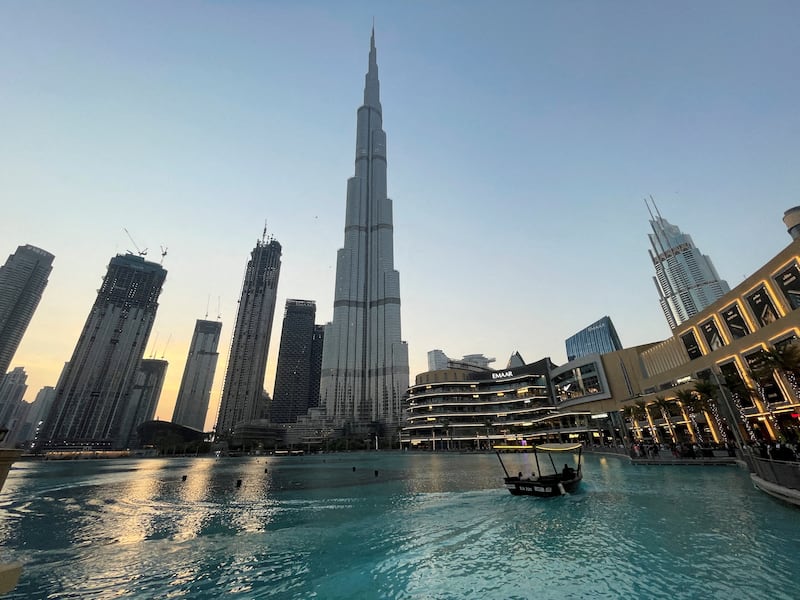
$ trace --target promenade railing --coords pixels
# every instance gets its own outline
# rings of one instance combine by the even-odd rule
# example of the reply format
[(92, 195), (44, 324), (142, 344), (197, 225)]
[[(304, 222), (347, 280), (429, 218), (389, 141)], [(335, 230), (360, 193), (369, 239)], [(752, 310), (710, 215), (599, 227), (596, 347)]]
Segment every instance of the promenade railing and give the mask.
[(751, 468), (752, 472), (765, 481), (788, 488), (800, 491), (800, 463), (793, 461), (785, 461), (761, 458), (754, 456), (749, 456), (747, 461)]

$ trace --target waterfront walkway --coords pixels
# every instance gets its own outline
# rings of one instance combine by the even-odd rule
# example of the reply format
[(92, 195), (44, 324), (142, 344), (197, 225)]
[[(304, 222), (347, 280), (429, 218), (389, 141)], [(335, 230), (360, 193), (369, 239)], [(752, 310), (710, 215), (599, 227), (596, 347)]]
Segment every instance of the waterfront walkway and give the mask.
[(631, 456), (630, 449), (625, 448), (601, 447), (587, 447), (584, 451), (588, 453), (610, 455), (628, 459), (632, 464), (639, 465), (670, 465), (693, 466), (716, 466), (737, 465), (747, 469), (746, 463), (737, 456), (727, 456), (720, 452), (713, 456), (699, 456), (694, 458), (688, 457), (676, 457), (666, 453), (660, 455), (645, 457), (635, 457)]
[(655, 457), (653, 458), (630, 458), (632, 464), (639, 465), (671, 465), (694, 466), (715, 466), (738, 465), (744, 466), (743, 462), (738, 459), (735, 457), (710, 457), (688, 458), (662, 457), (664, 458)]
[(744, 451), (737, 450), (737, 456), (721, 456), (722, 451), (717, 451), (717, 456), (681, 457), (670, 456), (666, 454), (662, 456), (632, 457), (629, 449), (622, 447), (589, 447), (583, 449), (587, 453), (616, 456), (627, 459), (634, 465), (658, 466), (662, 465), (693, 466), (728, 466), (735, 465), (750, 471), (751, 480), (756, 488), (782, 501), (800, 507), (800, 461), (784, 461), (757, 457), (748, 449)]

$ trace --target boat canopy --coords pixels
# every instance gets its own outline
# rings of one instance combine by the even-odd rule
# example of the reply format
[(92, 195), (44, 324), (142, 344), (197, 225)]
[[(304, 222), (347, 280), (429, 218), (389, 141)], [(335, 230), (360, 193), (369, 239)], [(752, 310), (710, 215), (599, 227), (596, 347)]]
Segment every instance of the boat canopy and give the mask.
[(535, 446), (536, 450), (547, 452), (573, 452), (582, 448), (582, 443), (548, 443)]
[(547, 443), (545, 444), (532, 445), (512, 444), (502, 444), (492, 446), (496, 450), (521, 451), (532, 452), (530, 451), (553, 452), (573, 452), (582, 448), (582, 443)]

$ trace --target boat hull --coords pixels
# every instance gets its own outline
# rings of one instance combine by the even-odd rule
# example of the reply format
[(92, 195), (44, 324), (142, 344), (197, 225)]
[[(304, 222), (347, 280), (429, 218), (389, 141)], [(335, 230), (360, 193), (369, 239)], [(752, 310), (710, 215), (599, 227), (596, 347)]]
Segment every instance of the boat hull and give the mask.
[(533, 480), (516, 477), (508, 477), (504, 479), (505, 485), (512, 495), (521, 495), (541, 497), (553, 497), (575, 492), (578, 489), (582, 476), (580, 476), (567, 480), (555, 479), (543, 479)]

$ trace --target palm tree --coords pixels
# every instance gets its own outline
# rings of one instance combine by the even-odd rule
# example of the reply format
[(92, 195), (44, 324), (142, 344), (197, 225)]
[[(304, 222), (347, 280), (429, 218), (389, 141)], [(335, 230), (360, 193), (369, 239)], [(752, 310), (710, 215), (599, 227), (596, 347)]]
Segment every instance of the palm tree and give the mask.
[(707, 379), (703, 379), (694, 383), (694, 391), (700, 401), (700, 406), (703, 411), (707, 422), (711, 425), (711, 421), (708, 417), (709, 411), (713, 416), (713, 423), (716, 433), (712, 430), (717, 442), (721, 441), (727, 445), (727, 435), (720, 416), (717, 401), (717, 387)]
[[(765, 384), (775, 384), (775, 374), (787, 374), (782, 369), (790, 366), (787, 353), (782, 352), (773, 346), (769, 349), (760, 351), (755, 360), (751, 362), (751, 369), (748, 374), (754, 382), (756, 393), (755, 397), (762, 405), (764, 410), (767, 414), (767, 430), (771, 438), (778, 439), (780, 435), (777, 420), (765, 389)], [(797, 393), (793, 391), (797, 397)]]
[(771, 346), (767, 349), (762, 351), (761, 355), (763, 368), (772, 371), (776, 371), (786, 379), (790, 386), (796, 401), (800, 398), (800, 385), (797, 380), (800, 376), (800, 345), (794, 342), (789, 342), (778, 346)]
[[(442, 441), (444, 445), (444, 438), (450, 434), (449, 427), (450, 423), (448, 418), (443, 418), (438, 420), (441, 425)], [(447, 450), (450, 450), (452, 436), (449, 436), (447, 443)]]
[(684, 389), (676, 392), (676, 397), (686, 417), (685, 420), (690, 421), (692, 425), (691, 430), (693, 441), (703, 443), (703, 438), (699, 427), (696, 420), (695, 409), (698, 408), (698, 399), (693, 390)]
[(677, 442), (675, 432), (671, 422), (669, 410), (669, 402), (662, 396), (656, 395), (653, 405), (660, 409), (664, 422), (673, 442)]
[(640, 408), (635, 404), (623, 406), (623, 413), (626, 417), (630, 419), (633, 431), (634, 431), (634, 437), (640, 440), (642, 439), (641, 430), (638, 424), (638, 420), (640, 413)]
[(655, 442), (659, 442), (658, 436), (650, 413), (647, 408), (648, 405), (646, 401), (642, 400), (635, 401), (635, 403), (640, 412), (644, 417), (648, 424), (648, 428), (650, 432), (651, 436)]
[[(743, 409), (755, 406), (755, 399), (758, 398), (758, 392), (739, 377), (733, 378), (726, 377), (724, 385), (730, 393), (732, 400), (747, 431), (751, 441), (756, 442), (757, 438), (750, 422)], [(742, 402), (742, 399), (747, 399), (749, 404), (745, 407)], [(753, 380), (753, 374), (749, 377)]]

